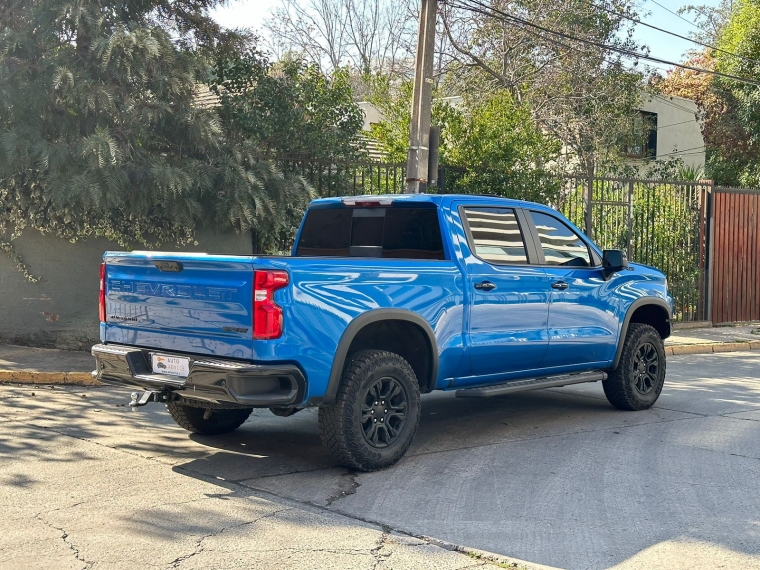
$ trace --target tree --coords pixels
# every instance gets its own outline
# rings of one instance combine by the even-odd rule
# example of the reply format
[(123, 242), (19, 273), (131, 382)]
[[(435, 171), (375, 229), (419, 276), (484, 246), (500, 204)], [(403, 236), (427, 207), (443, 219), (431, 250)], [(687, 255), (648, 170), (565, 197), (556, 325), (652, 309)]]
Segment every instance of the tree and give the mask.
[(466, 112), (461, 112), (449, 105), (443, 105), (439, 112), (444, 144), (441, 158), (446, 165), (459, 167), (461, 174), (452, 178), (451, 190), (479, 194), (490, 193), (520, 199), (556, 205), (560, 186), (559, 180), (551, 170), (549, 164), (556, 164), (559, 158), (560, 144), (556, 139), (540, 131), (532, 121), (530, 112), (526, 107), (516, 104), (508, 91), (500, 91), (483, 101), (476, 103)]
[[(216, 0), (148, 0), (126, 3), (109, 0), (42, 0), (38, 2), (10, 0), (0, 4), (0, 237), (10, 229), (34, 228), (72, 240), (100, 234), (123, 244), (141, 243), (148, 246), (170, 241), (181, 243), (192, 240), (196, 228), (204, 224), (244, 231), (254, 227), (275, 233), (284, 223), (277, 204), (304, 205), (309, 199), (309, 190), (300, 178), (286, 178), (269, 163), (261, 160), (258, 149), (242, 136), (226, 131), (215, 111), (194, 105), (195, 82), (207, 80), (209, 54), (234, 51), (246, 38), (220, 30), (206, 14)], [(1, 246), (20, 264), (7, 239)]]
[(733, 0), (721, 0), (717, 6), (707, 4), (705, 5), (689, 5), (683, 6), (678, 10), (678, 14), (685, 14), (690, 15), (699, 31), (689, 33), (694, 39), (710, 45), (714, 45), (718, 42), (723, 30), (731, 15), (735, 1)]
[(291, 52), (329, 72), (344, 67), (365, 76), (375, 72), (393, 76), (406, 75), (413, 64), (414, 50), (416, 43), (416, 14), (409, 0), (307, 0), (282, 0), (265, 24), (274, 52), (281, 56)]
[(446, 68), (450, 92), (491, 94), (506, 89), (516, 103), (529, 109), (536, 125), (558, 138), (585, 172), (616, 158), (619, 139), (631, 130), (636, 106), (640, 100), (643, 74), (624, 64), (622, 58), (601, 47), (554, 35), (531, 26), (527, 22), (574, 37), (630, 50), (638, 49), (626, 27), (625, 16), (636, 17), (631, 0), (615, 0), (608, 9), (583, 0), (493, 0), (487, 3), (468, 2), (476, 7), (475, 11), (446, 6), (441, 16), (450, 47)]
[[(728, 21), (722, 30), (718, 44), (719, 51), (714, 54), (716, 70), (755, 81), (760, 81), (760, 0), (737, 0)], [(760, 186), (760, 86), (719, 77), (714, 79), (715, 90), (724, 96), (733, 107), (746, 135), (744, 148), (730, 148), (731, 153), (726, 153), (725, 159), (731, 161), (740, 168), (739, 182), (745, 185)]]
[[(698, 117), (705, 142), (706, 154), (706, 176), (721, 185), (737, 185), (746, 159), (752, 152), (744, 124), (739, 114), (737, 100), (715, 80), (712, 75), (681, 68), (676, 68), (669, 71), (664, 78), (653, 78), (652, 85), (655, 90), (666, 95), (678, 96), (693, 100), (698, 108)], [(715, 60), (711, 54), (712, 50), (707, 49), (702, 52), (695, 52), (684, 62), (688, 65), (709, 70), (715, 70)]]
[(360, 136), (363, 123), (362, 111), (353, 100), (347, 71), (338, 68), (328, 77), (315, 65), (290, 57), (275, 63), (271, 62), (263, 52), (253, 47), (241, 53), (217, 59), (210, 88), (219, 96), (221, 104), (219, 111), (224, 125), (238, 136), (252, 141), (267, 154), (293, 158), (306, 157), (319, 161), (357, 159), (363, 146)]
[[(557, 165), (560, 148), (559, 141), (539, 130), (531, 119), (530, 111), (514, 101), (508, 91), (502, 90), (483, 100), (465, 99), (461, 106), (454, 106), (445, 99), (435, 99), (433, 106), (433, 122), (441, 126), (440, 160), (447, 168), (446, 192), (485, 193), (555, 204), (559, 191), (559, 180), (554, 174), (550, 165)], [(390, 161), (404, 161), (408, 144), (409, 113), (412, 87), (410, 83), (403, 83), (398, 91), (393, 91), (387, 82), (380, 82), (372, 99), (384, 116), (384, 120), (374, 126), (370, 136), (376, 139)]]
[[(707, 153), (706, 176), (723, 185), (760, 185), (760, 115), (757, 110), (760, 96), (758, 87), (729, 79), (683, 69), (672, 69), (666, 76), (654, 82), (654, 88), (666, 94), (691, 98), (697, 103)], [(760, 2), (747, 0), (733, 3), (723, 1), (717, 8), (702, 6), (688, 6), (684, 8), (699, 15), (698, 24), (704, 28), (703, 34), (694, 34), (701, 40), (717, 44), (717, 50), (707, 48), (700, 52), (693, 52), (686, 63), (694, 66), (760, 81), (760, 66), (757, 62), (760, 55), (760, 42), (757, 38), (760, 33)]]

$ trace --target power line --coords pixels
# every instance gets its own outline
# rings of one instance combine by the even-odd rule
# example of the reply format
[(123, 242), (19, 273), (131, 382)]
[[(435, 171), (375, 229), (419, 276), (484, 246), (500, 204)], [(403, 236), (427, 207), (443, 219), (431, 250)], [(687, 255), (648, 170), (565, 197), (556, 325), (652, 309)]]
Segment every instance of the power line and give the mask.
[(683, 121), (666, 125), (656, 127), (658, 131), (659, 130), (675, 126), (686, 124), (691, 124), (695, 122), (694, 118), (691, 120)]
[(642, 21), (638, 19), (599, 5), (587, 0), (581, 0), (586, 4), (610, 14), (649, 28), (693, 43), (700, 46), (735, 57), (756, 65), (760, 64), (760, 62), (726, 50), (707, 44), (695, 39), (675, 33)]
[(609, 45), (591, 40), (585, 39), (545, 27), (525, 19), (505, 13), (482, 3), (477, 0), (468, 0), (481, 8), (466, 5), (455, 0), (449, 4), (454, 7), (513, 23), (515, 22), (567, 39), (590, 45), (606, 50), (618, 53), (624, 56), (665, 64), (697, 72), (710, 74), (750, 85), (760, 86), (760, 82), (751, 79), (670, 61), (658, 58), (630, 50)]
[(651, 0), (652, 3), (658, 6), (668, 12), (681, 19), (700, 31), (705, 31), (693, 22), (685, 18), (676, 12), (673, 11), (661, 4), (655, 0)]
[(670, 96), (666, 95), (656, 94), (656, 96), (662, 103), (690, 114), (696, 114), (695, 110), (679, 105), (667, 99)]
[[(667, 156), (679, 154), (700, 154), (706, 149), (705, 145), (701, 145), (703, 146), (679, 150), (675, 150), (669, 153), (658, 154), (657, 157)], [(697, 152), (688, 152), (690, 151), (699, 151)]]

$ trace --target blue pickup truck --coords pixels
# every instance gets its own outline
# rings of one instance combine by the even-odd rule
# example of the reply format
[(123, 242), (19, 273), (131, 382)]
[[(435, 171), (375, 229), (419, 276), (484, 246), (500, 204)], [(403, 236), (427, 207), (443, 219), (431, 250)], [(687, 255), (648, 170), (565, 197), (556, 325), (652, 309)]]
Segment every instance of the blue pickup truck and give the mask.
[(277, 415), (288, 416), (310, 406), (317, 406), (322, 442), (339, 464), (369, 472), (397, 462), (410, 446), (421, 417), (420, 394), (443, 389), (463, 398), (485, 398), (529, 390), (600, 381), (610, 404), (622, 410), (641, 410), (653, 406), (662, 389), (666, 372), (663, 339), (669, 336), (672, 305), (665, 276), (654, 268), (628, 263), (620, 250), (601, 250), (559, 213), (543, 205), (493, 197), (454, 195), (394, 195), (318, 199), (306, 211), (291, 256), (240, 256), (146, 252), (106, 252), (100, 275), (100, 343), (92, 348), (98, 379), (144, 389), (132, 394), (132, 407), (162, 401), (180, 427), (206, 435), (229, 433), (245, 422), (254, 408), (268, 408)]

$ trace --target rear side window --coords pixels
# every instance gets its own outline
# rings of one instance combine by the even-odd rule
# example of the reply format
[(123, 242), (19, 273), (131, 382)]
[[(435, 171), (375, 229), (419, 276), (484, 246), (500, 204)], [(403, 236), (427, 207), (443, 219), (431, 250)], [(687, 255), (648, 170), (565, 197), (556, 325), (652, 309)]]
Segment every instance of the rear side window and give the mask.
[(527, 264), (528, 262), (524, 241), (520, 228), (513, 209), (503, 208), (465, 208), (464, 212), (471, 235), (471, 247), (476, 255), (483, 260), (495, 264)]
[(296, 256), (376, 257), (406, 259), (445, 259), (439, 221), (436, 208), (399, 207), (395, 208), (351, 208), (317, 209), (308, 211), (296, 252)]
[(553, 216), (539, 212), (531, 211), (531, 215), (536, 228), (547, 265), (559, 265), (575, 267), (588, 267), (592, 265), (588, 247), (582, 239), (565, 224)]

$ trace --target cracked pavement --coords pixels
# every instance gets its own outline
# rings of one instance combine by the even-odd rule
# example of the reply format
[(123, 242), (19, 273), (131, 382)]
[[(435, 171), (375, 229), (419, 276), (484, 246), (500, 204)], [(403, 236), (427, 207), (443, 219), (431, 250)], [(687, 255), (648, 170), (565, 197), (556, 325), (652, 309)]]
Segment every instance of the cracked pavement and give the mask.
[(260, 409), (236, 433), (218, 437), (192, 436), (174, 424), (162, 406), (153, 404), (133, 414), (126, 405), (129, 389), (0, 385), (0, 568), (368, 568), (452, 568), (495, 567), (518, 559), (563, 568), (760, 568), (760, 353), (738, 353), (669, 357), (666, 387), (656, 407), (646, 412), (620, 412), (609, 407), (598, 383), (479, 401), (455, 399), (452, 394), (424, 395), (419, 433), (407, 457), (391, 469), (374, 473), (355, 473), (335, 465), (320, 447), (315, 409), (284, 419)]

